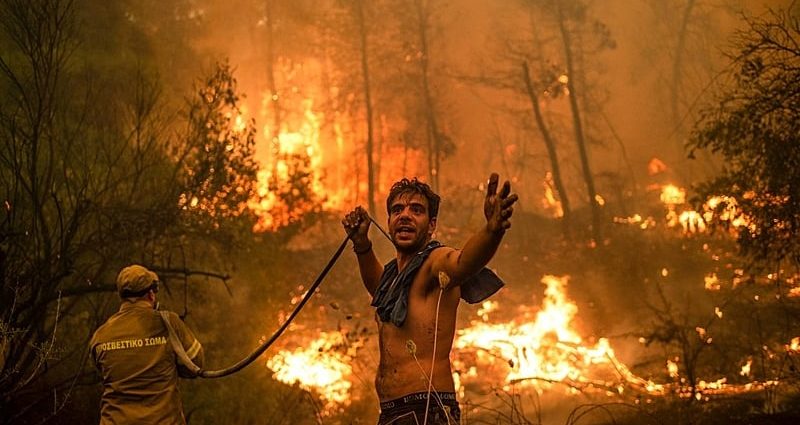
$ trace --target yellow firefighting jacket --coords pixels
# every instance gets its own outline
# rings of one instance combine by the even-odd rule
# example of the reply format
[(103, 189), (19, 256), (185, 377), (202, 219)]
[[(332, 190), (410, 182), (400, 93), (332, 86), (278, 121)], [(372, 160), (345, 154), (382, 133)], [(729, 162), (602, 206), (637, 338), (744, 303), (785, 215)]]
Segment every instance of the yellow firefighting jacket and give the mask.
[[(123, 302), (121, 309), (96, 331), (90, 343), (92, 357), (102, 376), (103, 390), (101, 401), (101, 425), (114, 424), (185, 424), (180, 394), (177, 386), (179, 374), (186, 377), (184, 368), (178, 365), (175, 353), (170, 344), (168, 331), (158, 312), (146, 301)], [(169, 320), (188, 356), (199, 366), (203, 366), (203, 348), (182, 320), (175, 313), (169, 312)]]

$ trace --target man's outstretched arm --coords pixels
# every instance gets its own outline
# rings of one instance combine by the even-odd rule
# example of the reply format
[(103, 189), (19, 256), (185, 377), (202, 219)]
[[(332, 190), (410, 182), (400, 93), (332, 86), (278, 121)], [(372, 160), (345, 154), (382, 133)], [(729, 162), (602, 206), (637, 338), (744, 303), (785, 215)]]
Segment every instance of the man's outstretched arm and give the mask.
[(484, 213), (486, 220), (486, 225), (478, 231), (469, 239), (461, 250), (442, 250), (441, 255), (432, 256), (434, 274), (443, 271), (451, 277), (451, 284), (457, 285), (462, 283), (468, 278), (476, 273), (489, 262), (494, 255), (501, 242), (506, 230), (511, 226), (510, 219), (513, 213), (513, 205), (518, 199), (517, 194), (511, 194), (511, 187), (509, 182), (505, 181), (498, 192), (499, 175), (492, 173), (489, 179), (484, 205)]
[(376, 290), (379, 284), (383, 269), (372, 248), (372, 243), (369, 238), (368, 233), (371, 222), (368, 214), (360, 205), (343, 218), (342, 223), (345, 231), (349, 236), (353, 244), (353, 249), (358, 259), (359, 269), (362, 281), (371, 296), (374, 296)]

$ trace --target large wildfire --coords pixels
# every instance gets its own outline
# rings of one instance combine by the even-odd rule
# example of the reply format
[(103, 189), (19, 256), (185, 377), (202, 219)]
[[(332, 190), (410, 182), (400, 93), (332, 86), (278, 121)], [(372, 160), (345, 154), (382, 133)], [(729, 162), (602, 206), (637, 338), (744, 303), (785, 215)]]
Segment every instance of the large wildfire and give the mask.
[[(490, 385), (508, 391), (562, 391), (568, 394), (591, 393), (630, 400), (636, 403), (649, 403), (660, 397), (693, 398), (700, 402), (719, 397), (762, 391), (780, 384), (778, 379), (760, 381), (751, 378), (752, 359), (743, 359), (738, 378), (710, 377), (690, 382), (682, 373), (680, 357), (665, 358), (660, 374), (639, 376), (617, 356), (610, 340), (603, 337), (585, 338), (578, 329), (578, 307), (568, 296), (567, 288), (569, 277), (548, 275), (540, 281), (545, 285), (544, 296), (540, 306), (520, 305), (513, 320), (497, 320), (494, 312), (503, 310), (497, 301), (485, 301), (467, 327), (457, 331), (452, 358), (455, 380), (460, 397), (466, 397), (472, 385)], [(299, 347), (283, 349), (266, 362), (277, 379), (288, 384), (298, 385), (323, 400), (326, 415), (337, 412), (349, 404), (354, 377), (350, 366), (362, 345), (342, 344), (347, 338), (347, 332), (327, 332)], [(689, 236), (706, 231), (713, 219), (728, 222), (731, 233), (749, 224), (746, 217), (738, 210), (734, 199), (723, 196), (707, 199), (700, 212), (685, 208), (686, 190), (671, 184), (660, 186), (660, 196), (666, 214), (660, 219), (638, 215), (614, 218), (616, 223), (634, 225), (644, 230), (661, 225)], [(788, 355), (800, 355), (800, 335), (785, 343), (781, 349)], [(707, 291), (719, 291), (722, 283), (714, 272), (705, 277), (703, 284)], [(705, 343), (713, 343), (705, 329), (697, 327), (697, 336)], [(720, 320), (723, 316), (722, 309), (716, 307), (715, 314)], [(667, 276), (669, 272), (665, 267), (661, 276)], [(647, 343), (643, 337), (638, 342)]]
[[(577, 327), (578, 307), (567, 295), (568, 276), (546, 275), (541, 280), (545, 287), (543, 299), (540, 306), (522, 305), (511, 320), (496, 319), (494, 312), (500, 309), (499, 302), (486, 301), (468, 325), (457, 331), (452, 360), (457, 390), (463, 398), (472, 383), (484, 383), (507, 390), (556, 391), (560, 388), (568, 394), (588, 392), (647, 403), (659, 397), (694, 398), (700, 402), (717, 396), (740, 394), (763, 390), (778, 385), (778, 379), (760, 381), (749, 378), (753, 359), (744, 359), (737, 383), (729, 383), (727, 376), (690, 380), (681, 375), (680, 357), (664, 358), (662, 372), (641, 377), (618, 358), (610, 340), (604, 337), (586, 338)], [(344, 144), (346, 132), (352, 138), (358, 131), (347, 126), (348, 119), (342, 116), (333, 117), (332, 131), (323, 130), (324, 115), (315, 106), (312, 96), (297, 89), (292, 91), (295, 113), (285, 116), (279, 127), (266, 125), (259, 136), (263, 167), (258, 174), (258, 193), (247, 206), (259, 217), (254, 232), (273, 231), (299, 220), (306, 213), (322, 210), (338, 211), (363, 199), (366, 188), (360, 182), (363, 178), (346, 179), (347, 159), (358, 148)], [(296, 385), (319, 398), (323, 415), (332, 415), (350, 405), (356, 376), (352, 365), (364, 344), (350, 340), (347, 330), (321, 332), (317, 337), (300, 337), (301, 343), (280, 350), (265, 363), (276, 379), (290, 385)], [(708, 232), (713, 222), (724, 222), (732, 235), (742, 230), (757, 231), (732, 197), (723, 195), (708, 198), (695, 209), (688, 207), (686, 189), (670, 183), (650, 186), (650, 192), (658, 192), (664, 211), (663, 216), (638, 214), (613, 218), (614, 224), (634, 226), (645, 231), (660, 227), (690, 236)], [(395, 152), (381, 152), (384, 172), (408, 173), (406, 161), (421, 163), (421, 152)], [(541, 206), (544, 213), (558, 219), (565, 213), (553, 187), (553, 177), (549, 172), (544, 176)], [(721, 283), (716, 273), (708, 273), (703, 282), (706, 291), (720, 291)], [(800, 339), (798, 335), (781, 348), (789, 355), (800, 353)], [(259, 118), (269, 116), (268, 106), (277, 95), (266, 93)], [(661, 172), (667, 167), (655, 159), (650, 165), (651, 174)], [(712, 343), (704, 328), (697, 327), (698, 337)], [(243, 107), (235, 122), (246, 122), (247, 109)], [(800, 296), (799, 285), (789, 291), (789, 296)], [(724, 312), (717, 306), (714, 313), (721, 319)], [(597, 194), (597, 203), (602, 207), (606, 201)], [(402, 163), (391, 163), (401, 157)], [(293, 101), (283, 97), (285, 104)]]
[[(508, 370), (502, 381), (507, 387), (516, 384), (534, 389), (540, 393), (557, 385), (564, 386), (569, 392), (593, 390), (603, 391), (610, 395), (622, 395), (628, 391), (638, 396), (653, 397), (671, 394), (681, 397), (695, 397), (699, 400), (718, 394), (739, 394), (763, 389), (768, 386), (777, 385), (777, 381), (751, 382), (740, 385), (727, 384), (725, 377), (712, 382), (700, 381), (694, 389), (681, 380), (676, 363), (678, 359), (666, 360), (665, 365), (665, 376), (672, 378), (672, 382), (658, 383), (654, 379), (637, 376), (617, 357), (608, 339), (599, 337), (593, 344), (584, 340), (577, 331), (574, 322), (579, 308), (566, 296), (567, 276), (560, 277), (548, 275), (541, 280), (546, 287), (541, 308), (537, 310), (526, 308), (519, 317), (509, 322), (491, 323), (487, 309), (491, 309), (491, 303), (487, 304), (479, 320), (474, 320), (469, 327), (459, 332), (455, 345), (462, 353), (476, 352), (477, 364), (470, 366), (458, 360), (455, 365), (461, 370), (466, 370), (461, 379), (477, 378), (477, 371), (482, 365), (496, 363), (499, 359), (508, 362)], [(742, 368), (749, 369), (749, 363)]]
[[(367, 187), (364, 166), (355, 165), (363, 160), (366, 136), (362, 117), (358, 117), (337, 99), (344, 97), (337, 86), (329, 88), (326, 112), (314, 99), (321, 97), (318, 89), (300, 87), (296, 80), (312, 80), (313, 64), (303, 65), (282, 60), (277, 73), (291, 89), (278, 93), (264, 92), (255, 118), (264, 124), (257, 134), (257, 157), (261, 165), (257, 178), (257, 192), (248, 205), (258, 218), (254, 232), (274, 231), (298, 221), (307, 213), (321, 211), (341, 211), (344, 207), (366, 202)], [(376, 186), (379, 192), (388, 180), (409, 173), (424, 177), (421, 169), (417, 169), (415, 165), (422, 164), (424, 153), (419, 149), (398, 147), (384, 142), (389, 136), (388, 131), (401, 131), (402, 123), (394, 123), (384, 114), (376, 118), (374, 156), (382, 159), (375, 169)], [(236, 122), (247, 122), (247, 108), (242, 108)], [(276, 108), (280, 108), (280, 120), (275, 120)]]
[[(693, 397), (702, 402), (716, 396), (740, 394), (763, 390), (778, 384), (778, 380), (752, 381), (741, 384), (730, 384), (725, 377), (709, 380), (700, 380), (692, 387), (680, 373), (677, 358), (665, 359), (663, 372), (658, 378), (638, 376), (619, 359), (607, 338), (600, 338), (591, 342), (584, 339), (576, 328), (577, 305), (567, 297), (568, 277), (547, 275), (541, 281), (546, 287), (541, 307), (522, 306), (516, 318), (510, 321), (492, 321), (492, 312), (500, 308), (497, 302), (485, 301), (468, 327), (458, 331), (454, 344), (453, 363), (458, 392), (464, 398), (466, 386), (474, 381), (503, 387), (508, 391), (512, 385), (538, 392), (563, 388), (568, 394), (578, 392), (597, 392), (616, 397), (630, 396), (637, 402), (650, 402), (653, 398), (671, 395), (683, 398)], [(343, 345), (346, 334), (335, 332), (322, 334), (302, 347), (282, 350), (268, 360), (267, 365), (275, 374), (276, 379), (289, 384), (296, 384), (308, 391), (319, 396), (329, 414), (349, 404), (353, 376), (349, 365), (360, 346), (351, 346), (345, 353), (335, 348)], [(800, 353), (800, 337), (795, 337), (783, 347), (789, 353)], [(742, 365), (740, 375), (746, 377), (750, 374), (751, 360)], [(494, 375), (487, 376), (486, 371), (492, 371)]]

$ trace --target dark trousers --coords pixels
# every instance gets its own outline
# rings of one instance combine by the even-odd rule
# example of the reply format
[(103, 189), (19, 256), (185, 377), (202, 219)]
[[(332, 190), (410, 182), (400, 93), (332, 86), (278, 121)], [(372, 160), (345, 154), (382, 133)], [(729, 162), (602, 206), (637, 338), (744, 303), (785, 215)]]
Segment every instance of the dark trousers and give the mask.
[(427, 425), (458, 425), (460, 421), (460, 409), (454, 393), (430, 393), (430, 404), (427, 398), (427, 392), (412, 394), (396, 399), (380, 403), (381, 411), (377, 425), (422, 425), (425, 421), (425, 410), (428, 405)]

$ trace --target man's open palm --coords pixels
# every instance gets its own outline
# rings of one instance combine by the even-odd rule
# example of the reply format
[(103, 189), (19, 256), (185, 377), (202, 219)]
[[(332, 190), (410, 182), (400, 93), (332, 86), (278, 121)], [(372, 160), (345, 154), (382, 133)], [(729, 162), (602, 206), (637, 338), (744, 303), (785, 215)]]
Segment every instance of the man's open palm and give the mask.
[(509, 181), (504, 182), (498, 194), (497, 193), (499, 177), (497, 173), (492, 173), (489, 180), (484, 206), (484, 212), (487, 222), (488, 229), (493, 232), (502, 232), (511, 227), (510, 219), (513, 213), (513, 205), (518, 199), (517, 194), (511, 194), (511, 186)]

